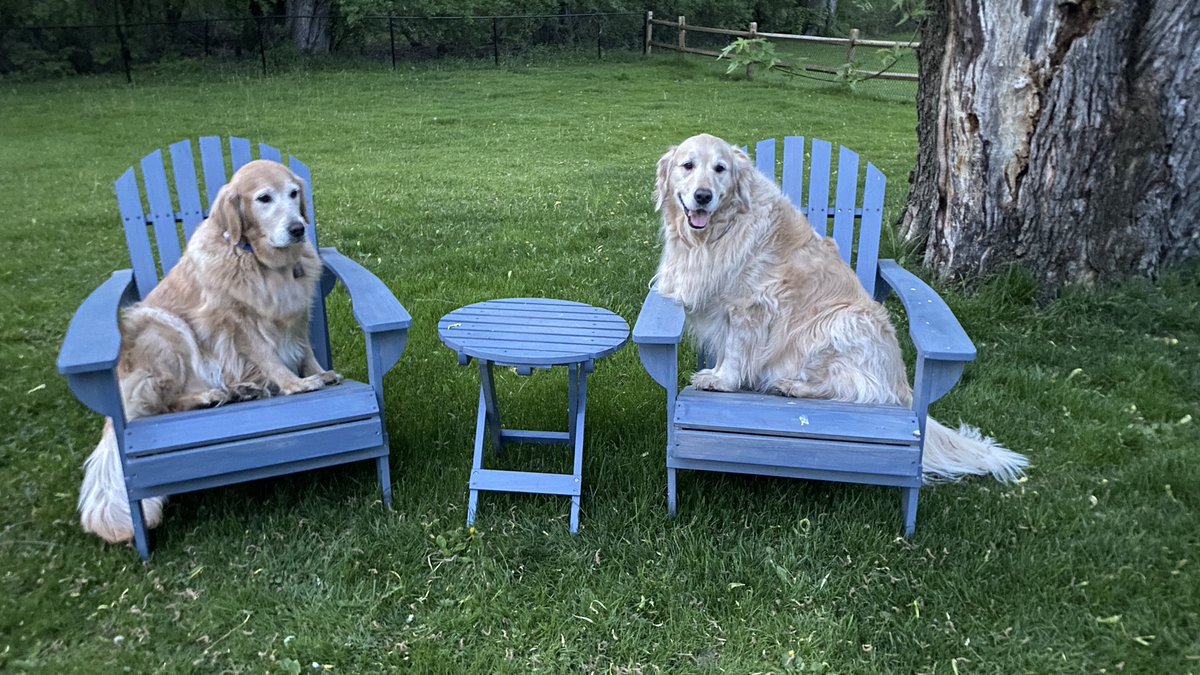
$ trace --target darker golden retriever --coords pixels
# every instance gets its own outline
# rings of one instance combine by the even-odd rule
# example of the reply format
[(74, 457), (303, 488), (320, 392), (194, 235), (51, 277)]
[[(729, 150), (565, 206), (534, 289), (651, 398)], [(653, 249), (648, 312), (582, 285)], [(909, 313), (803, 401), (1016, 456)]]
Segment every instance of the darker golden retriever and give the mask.
[[(324, 370), (316, 360), (308, 337), (310, 309), (323, 266), (305, 233), (309, 226), (301, 179), (280, 163), (260, 159), (243, 166), (218, 193), (209, 216), (193, 234), (182, 258), (146, 298), (124, 311), (120, 321), (122, 341), (118, 372), (125, 413), (130, 420), (154, 414), (182, 411), (273, 395), (312, 391), (342, 381), (337, 372)], [(128, 541), (133, 535), (118, 447), (111, 421), (106, 421), (101, 441), (87, 461), (79, 502), (82, 527), (110, 542)], [(147, 524), (152, 528), (161, 520), (163, 497), (143, 500)]]

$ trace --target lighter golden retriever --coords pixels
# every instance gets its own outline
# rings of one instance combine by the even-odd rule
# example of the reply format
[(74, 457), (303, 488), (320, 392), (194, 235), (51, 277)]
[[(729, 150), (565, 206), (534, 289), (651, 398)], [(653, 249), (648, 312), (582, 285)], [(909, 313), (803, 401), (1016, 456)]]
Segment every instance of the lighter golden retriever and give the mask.
[[(696, 371), (691, 382), (698, 389), (728, 391), (747, 389), (784, 395), (853, 402), (909, 406), (913, 398), (895, 331), (885, 308), (868, 295), (849, 266), (843, 262), (832, 239), (819, 236), (773, 182), (754, 167), (745, 153), (706, 133), (688, 139), (662, 156), (657, 165), (657, 208), (661, 211), (664, 248), (656, 276), (657, 291), (684, 306), (689, 329), (716, 366)], [(1026, 457), (1003, 448), (965, 424), (957, 433), (929, 418), (922, 470), (928, 480), (953, 480), (971, 474), (990, 474), (1002, 482), (1018, 479), (1027, 463)]]
[[(118, 374), (127, 419), (214, 406), (273, 395), (312, 391), (341, 381), (341, 376), (320, 366), (309, 342), (310, 308), (323, 266), (305, 234), (308, 223), (301, 179), (280, 163), (260, 159), (243, 166), (218, 193), (209, 216), (192, 235), (182, 258), (145, 300), (124, 311), (120, 323), (122, 342)], [(107, 419), (101, 441), (87, 461), (79, 502), (82, 528), (112, 543), (132, 540), (133, 531), (117, 443), (111, 421)], [(164, 498), (151, 498), (142, 501), (148, 527), (160, 523)]]

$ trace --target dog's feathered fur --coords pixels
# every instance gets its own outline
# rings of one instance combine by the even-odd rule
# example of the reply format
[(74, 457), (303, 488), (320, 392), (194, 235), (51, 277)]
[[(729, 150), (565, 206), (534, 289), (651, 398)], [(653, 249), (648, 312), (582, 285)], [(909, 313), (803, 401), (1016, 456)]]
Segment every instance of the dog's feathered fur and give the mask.
[[(120, 320), (122, 340), (118, 374), (126, 417), (131, 420), (150, 415), (188, 410), (273, 395), (312, 391), (342, 380), (335, 371), (325, 371), (316, 360), (308, 337), (311, 304), (323, 266), (304, 233), (309, 221), (304, 202), (302, 180), (281, 164), (260, 159), (243, 166), (218, 193), (209, 216), (193, 234), (181, 259), (146, 298), (125, 311)], [(116, 544), (134, 537), (114, 425), (107, 419), (100, 443), (86, 462), (79, 503), (82, 528)], [(141, 500), (148, 527), (160, 523), (164, 497)]]
[[(820, 237), (771, 180), (757, 171), (744, 153), (718, 138), (702, 133), (672, 148), (657, 162), (656, 201), (662, 214), (663, 252), (655, 279), (659, 293), (684, 305), (690, 331), (716, 366), (696, 371), (691, 382), (698, 389), (729, 391), (742, 389), (840, 401), (910, 406), (913, 398), (894, 328), (885, 308), (868, 295), (849, 266), (842, 261), (832, 239)], [(927, 480), (953, 480), (969, 474), (990, 474), (1002, 481), (1016, 480), (1027, 464), (1026, 457), (1005, 449), (966, 424), (956, 433), (928, 418), (922, 468)]]

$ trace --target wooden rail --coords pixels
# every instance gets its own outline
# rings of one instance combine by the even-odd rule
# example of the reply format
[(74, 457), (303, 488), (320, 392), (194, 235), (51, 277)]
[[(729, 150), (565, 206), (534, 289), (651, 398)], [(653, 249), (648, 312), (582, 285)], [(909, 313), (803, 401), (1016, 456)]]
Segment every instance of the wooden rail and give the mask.
[[(687, 24), (685, 16), (679, 16), (676, 21), (655, 19), (651, 10), (646, 13), (644, 54), (650, 54), (653, 48), (718, 57), (721, 52), (690, 47), (686, 43), (687, 32), (715, 34), (747, 39), (762, 38), (774, 41), (783, 41), (842, 46), (847, 47), (847, 62), (853, 62), (855, 51), (858, 47), (891, 48), (899, 47), (918, 48), (921, 42), (906, 42), (858, 39), (859, 29), (853, 29), (849, 38), (838, 38), (757, 31), (757, 23), (750, 23), (750, 30), (742, 30), (706, 27)], [(910, 73), (876, 72), (861, 69), (853, 70), (850, 74), (877, 79), (896, 81), (917, 81), (919, 75)], [(670, 44), (654, 40), (653, 29), (656, 25), (678, 29), (677, 44)], [(793, 66), (807, 71), (835, 75), (840, 72), (838, 68), (811, 64)]]

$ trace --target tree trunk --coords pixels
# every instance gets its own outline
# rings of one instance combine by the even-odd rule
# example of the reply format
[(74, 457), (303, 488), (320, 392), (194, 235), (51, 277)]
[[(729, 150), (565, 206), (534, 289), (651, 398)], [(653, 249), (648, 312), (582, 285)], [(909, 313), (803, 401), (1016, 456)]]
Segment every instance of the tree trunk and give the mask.
[(330, 33), (330, 16), (332, 9), (333, 0), (287, 0), (288, 28), (296, 48), (305, 53), (312, 54), (322, 52), (328, 52), (331, 44)]
[(838, 0), (826, 0), (824, 3), (824, 14), (825, 12), (823, 31), (823, 35), (828, 36), (832, 34), (833, 23), (836, 17), (837, 12)]
[(1200, 82), (1200, 2), (1178, 0), (1027, 0), (1021, 3), (978, 0), (933, 0), (922, 38), (918, 100), (919, 153), (903, 223), (904, 239), (925, 242), (924, 263), (943, 279), (973, 280), (1010, 262), (1022, 263), (1050, 289), (1063, 284), (1092, 284), (1134, 275), (1153, 277), (1167, 266), (1198, 257), (1200, 246)]

